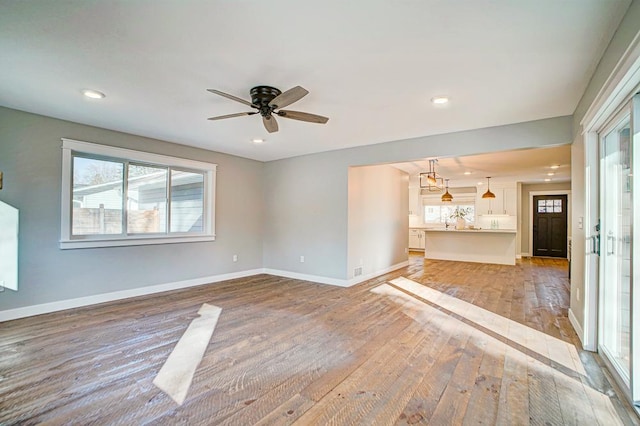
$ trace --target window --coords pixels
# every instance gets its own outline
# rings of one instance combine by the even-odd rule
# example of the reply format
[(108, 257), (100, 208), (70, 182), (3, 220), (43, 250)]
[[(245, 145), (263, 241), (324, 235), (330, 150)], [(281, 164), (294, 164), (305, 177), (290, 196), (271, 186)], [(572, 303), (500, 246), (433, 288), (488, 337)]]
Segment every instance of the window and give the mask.
[(455, 212), (456, 208), (463, 209), (469, 212), (464, 219), (469, 224), (473, 224), (475, 220), (475, 204), (443, 204), (439, 205), (424, 205), (424, 223), (429, 224), (445, 224), (447, 223), (452, 224), (456, 222), (456, 218), (451, 218), (451, 215)]
[(216, 164), (202, 162), (83, 142), (63, 139), (63, 179), (61, 240), (60, 247), (64, 249), (74, 248), (153, 244), (214, 240), (214, 209)]
[(538, 200), (538, 204), (537, 209), (538, 213), (562, 213), (562, 199), (557, 199), (555, 200)]

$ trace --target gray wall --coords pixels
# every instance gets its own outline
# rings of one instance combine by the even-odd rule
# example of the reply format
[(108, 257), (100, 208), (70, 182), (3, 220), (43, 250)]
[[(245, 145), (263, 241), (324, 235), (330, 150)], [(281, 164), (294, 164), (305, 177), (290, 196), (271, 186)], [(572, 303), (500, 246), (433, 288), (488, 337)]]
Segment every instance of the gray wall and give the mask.
[[(521, 184), (521, 214), (520, 218), (521, 222), (521, 253), (526, 253), (530, 256), (533, 254), (529, 252), (529, 238), (531, 217), (532, 215), (530, 203), (530, 192), (556, 191), (559, 190), (571, 190), (571, 182), (563, 182), (559, 183), (535, 184)], [(571, 236), (571, 213), (572, 204), (571, 195), (568, 196), (569, 206), (567, 228), (568, 236)]]
[[(571, 116), (536, 121), (385, 143), (291, 158), (265, 163), (265, 219), (264, 266), (268, 268), (341, 279), (348, 279), (348, 190), (348, 167), (358, 165), (370, 165), (419, 159), (432, 156), (458, 156), (506, 150), (566, 144), (571, 143)], [(306, 263), (299, 263), (299, 255), (306, 255)]]
[(348, 278), (353, 278), (355, 267), (362, 267), (362, 276), (372, 275), (408, 260), (408, 234), (409, 220), (407, 212), (409, 175), (389, 165), (374, 166), (350, 167), (348, 177)]
[(584, 227), (580, 227), (581, 219), (584, 220), (585, 204), (585, 164), (584, 141), (581, 135), (578, 135), (572, 145), (571, 160), (572, 179), (571, 183), (572, 189), (572, 195), (571, 199), (573, 216), (571, 232), (572, 240), (571, 271), (571, 309), (576, 319), (581, 325), (584, 324), (584, 309), (580, 309), (576, 307), (576, 303), (581, 303), (582, 295), (584, 295), (585, 265), (585, 259), (586, 247), (585, 240), (586, 236)]
[[(262, 267), (263, 163), (232, 156), (78, 124), (0, 107), (0, 168), (4, 173), (4, 189), (0, 191), (0, 199), (20, 209), (20, 230), (19, 291), (0, 292), (0, 311), (49, 302), (258, 268)], [(61, 199), (61, 137), (210, 162), (218, 164), (216, 202), (216, 242), (66, 250), (59, 250)], [(233, 253), (240, 255), (237, 263), (232, 262)]]
[(573, 115), (573, 131), (575, 136), (581, 132), (580, 122), (611, 74), (620, 59), (640, 30), (640, 0), (633, 0), (610, 42), (600, 60), (581, 99), (576, 108)]
[(584, 315), (585, 255), (580, 253), (585, 253), (585, 238), (588, 230), (578, 228), (578, 222), (580, 218), (585, 216), (586, 191), (585, 182), (585, 149), (580, 122), (613, 71), (615, 67), (633, 40), (640, 32), (640, 0), (633, 0), (602, 57), (586, 89), (573, 114), (573, 124), (574, 144), (572, 148), (572, 197), (574, 201), (572, 211), (572, 247), (571, 282), (571, 297), (570, 308), (580, 326), (584, 329)]

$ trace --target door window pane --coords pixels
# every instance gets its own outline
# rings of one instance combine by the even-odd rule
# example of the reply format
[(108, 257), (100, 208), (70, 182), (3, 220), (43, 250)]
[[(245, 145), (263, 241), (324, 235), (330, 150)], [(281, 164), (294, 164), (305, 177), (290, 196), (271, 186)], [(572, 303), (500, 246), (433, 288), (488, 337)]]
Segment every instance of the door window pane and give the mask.
[(123, 176), (124, 164), (120, 162), (95, 159), (76, 156), (73, 158), (72, 211), (72, 235), (99, 235), (122, 234), (123, 213), (122, 209), (123, 203)]
[(127, 233), (132, 234), (165, 232), (167, 220), (167, 168), (130, 164), (128, 172), (127, 215)]
[(204, 196), (204, 174), (198, 173), (176, 170), (171, 170), (171, 232), (203, 232)]

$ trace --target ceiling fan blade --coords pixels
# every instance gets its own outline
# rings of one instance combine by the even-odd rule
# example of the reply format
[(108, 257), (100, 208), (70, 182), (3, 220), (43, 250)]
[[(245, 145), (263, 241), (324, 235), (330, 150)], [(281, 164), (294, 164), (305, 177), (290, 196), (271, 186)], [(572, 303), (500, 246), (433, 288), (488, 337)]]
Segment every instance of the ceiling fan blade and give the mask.
[(255, 105), (250, 102), (232, 95), (213, 89), (208, 89), (206, 90), (210, 92), (227, 98), (241, 103), (254, 108), (258, 108), (259, 107)]
[(263, 123), (266, 129), (269, 133), (273, 133), (278, 131), (278, 126), (277, 122), (273, 116), (269, 115), (270, 116), (263, 116)]
[(297, 120), (321, 124), (325, 124), (329, 119), (328, 117), (303, 112), (287, 110), (281, 110), (276, 113), (282, 117)]
[(208, 118), (208, 120), (217, 120), (229, 118), (251, 115), (257, 114), (257, 112), (240, 112), (242, 113), (237, 113), (219, 116), (213, 117)]
[(269, 102), (269, 106), (277, 109), (285, 107), (299, 100), (308, 94), (309, 92), (305, 89), (300, 86), (297, 86), (282, 93)]

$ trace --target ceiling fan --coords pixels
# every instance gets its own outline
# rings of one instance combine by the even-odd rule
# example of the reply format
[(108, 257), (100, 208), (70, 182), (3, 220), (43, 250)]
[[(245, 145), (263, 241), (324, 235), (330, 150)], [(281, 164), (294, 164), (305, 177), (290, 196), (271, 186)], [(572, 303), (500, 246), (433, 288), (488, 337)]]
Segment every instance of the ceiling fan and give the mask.
[(295, 87), (283, 92), (276, 88), (269, 86), (257, 86), (250, 89), (251, 102), (223, 92), (213, 89), (206, 89), (210, 92), (241, 103), (248, 106), (256, 109), (256, 111), (243, 112), (213, 117), (208, 118), (208, 120), (217, 120), (248, 115), (261, 114), (263, 119), (263, 123), (266, 129), (270, 133), (278, 132), (278, 125), (273, 114), (282, 117), (302, 121), (322, 124), (326, 123), (329, 119), (319, 115), (296, 111), (281, 109), (299, 100), (309, 93), (307, 90), (299, 86)]

